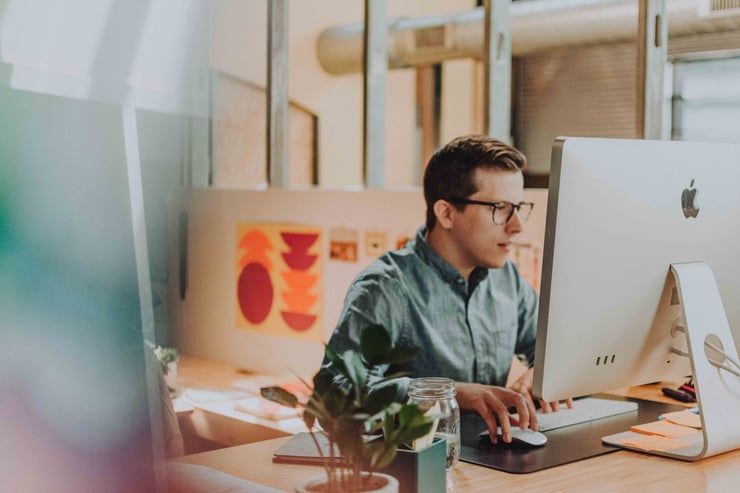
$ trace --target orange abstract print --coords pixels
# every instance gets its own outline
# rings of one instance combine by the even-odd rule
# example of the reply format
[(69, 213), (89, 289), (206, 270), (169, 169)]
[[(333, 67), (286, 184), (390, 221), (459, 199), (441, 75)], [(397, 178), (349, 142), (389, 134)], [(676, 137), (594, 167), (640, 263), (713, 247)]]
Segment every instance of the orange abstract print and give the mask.
[(322, 236), (320, 228), (300, 226), (263, 224), (238, 224), (237, 229), (236, 287), (237, 313), (237, 327), (277, 335), (321, 341), (323, 337), (322, 320)]

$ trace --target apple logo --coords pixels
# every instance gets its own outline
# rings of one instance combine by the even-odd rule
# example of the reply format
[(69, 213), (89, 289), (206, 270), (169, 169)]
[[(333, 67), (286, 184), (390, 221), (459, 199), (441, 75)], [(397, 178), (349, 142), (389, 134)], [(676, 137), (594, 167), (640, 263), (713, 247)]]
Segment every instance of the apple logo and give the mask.
[(694, 186), (694, 179), (692, 179), (690, 183), (689, 188), (685, 188), (682, 192), (681, 197), (681, 201), (683, 213), (686, 218), (692, 217), (696, 218), (700, 209), (697, 199), (698, 191)]

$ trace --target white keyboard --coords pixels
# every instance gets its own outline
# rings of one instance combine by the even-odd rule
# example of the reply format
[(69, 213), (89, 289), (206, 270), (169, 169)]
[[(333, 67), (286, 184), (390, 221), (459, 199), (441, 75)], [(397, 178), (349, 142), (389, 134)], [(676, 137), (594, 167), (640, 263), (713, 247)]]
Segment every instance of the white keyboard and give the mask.
[(638, 404), (634, 402), (604, 399), (588, 397), (574, 401), (574, 407), (570, 409), (562, 405), (557, 412), (543, 413), (538, 411), (537, 416), (539, 431), (547, 431), (617, 415), (638, 410)]

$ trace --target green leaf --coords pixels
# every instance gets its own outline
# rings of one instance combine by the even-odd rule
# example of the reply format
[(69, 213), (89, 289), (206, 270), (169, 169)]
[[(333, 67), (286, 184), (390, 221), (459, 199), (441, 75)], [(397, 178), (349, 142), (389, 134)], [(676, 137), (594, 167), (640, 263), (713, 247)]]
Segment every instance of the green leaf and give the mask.
[(329, 346), (325, 344), (325, 354), (328, 360), (336, 367), (337, 371), (343, 375), (347, 375), (347, 371), (345, 363), (341, 357)]
[(372, 470), (379, 470), (391, 464), (397, 453), (397, 447), (393, 446), (390, 446), (386, 443), (382, 443), (373, 449), (370, 461), (370, 466)]
[(379, 364), (392, 349), (392, 344), (390, 336), (386, 328), (382, 325), (377, 324), (373, 324), (366, 327), (361, 336), (361, 349), (363, 358), (369, 365), (373, 366)]
[(367, 381), (367, 370), (360, 356), (355, 352), (351, 350), (348, 350), (343, 353), (342, 357), (346, 366), (346, 375), (352, 384), (354, 388), (355, 397), (359, 400), (360, 393), (366, 385)]
[(399, 424), (402, 426), (406, 426), (420, 420), (424, 421), (424, 415), (423, 413), (416, 404), (406, 404), (400, 409), (399, 416)]
[(398, 415), (398, 428), (396, 436), (398, 443), (408, 443), (427, 434), (431, 430), (433, 423), (431, 419), (427, 416), (414, 404), (408, 404), (403, 406)]
[(418, 348), (409, 347), (403, 346), (399, 346), (394, 348), (380, 360), (377, 364), (396, 364), (405, 362), (410, 360), (414, 358), (419, 352)]
[(329, 417), (340, 417), (354, 411), (351, 406), (352, 398), (347, 394), (345, 390), (335, 386), (333, 386), (321, 397), (320, 402), (324, 407)]
[(396, 444), (400, 445), (404, 443), (410, 443), (414, 440), (426, 435), (431, 431), (433, 423), (429, 421), (429, 423), (422, 424), (406, 428), (400, 430), (397, 436), (397, 440)]
[(315, 375), (313, 379), (314, 389), (314, 394), (319, 395), (323, 395), (333, 387), (334, 375), (331, 371), (326, 368), (321, 368)]
[(288, 407), (295, 408), (298, 406), (298, 399), (295, 395), (280, 387), (274, 386), (276, 387), (264, 387), (260, 389), (261, 396), (267, 399), (278, 403)]
[(375, 414), (385, 408), (390, 404), (394, 402), (397, 394), (397, 385), (390, 384), (376, 387), (368, 394), (363, 403), (363, 407), (371, 414)]
[(315, 424), (316, 420), (316, 416), (312, 413), (310, 412), (308, 408), (306, 408), (302, 416), (303, 421), (305, 424), (308, 430), (312, 430)]
[(395, 415), (399, 413), (401, 409), (408, 405), (409, 404), (403, 404), (396, 402), (394, 402), (389, 405), (386, 409), (387, 414)]
[(376, 384), (379, 383), (397, 379), (403, 377), (408, 376), (409, 372), (405, 371), (401, 371), (399, 372), (395, 372), (395, 373), (384, 376), (382, 379), (375, 382)]
[(389, 465), (396, 456), (396, 447), (389, 447), (387, 443), (385, 443), (381, 440), (371, 443), (368, 447), (367, 453), (370, 457), (368, 470), (374, 471), (381, 469)]

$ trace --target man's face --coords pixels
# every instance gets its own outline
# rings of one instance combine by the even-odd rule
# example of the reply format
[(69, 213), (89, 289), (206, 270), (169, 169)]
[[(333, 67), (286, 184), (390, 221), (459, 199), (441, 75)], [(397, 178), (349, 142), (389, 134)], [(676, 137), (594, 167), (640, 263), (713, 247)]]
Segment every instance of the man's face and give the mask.
[[(515, 236), (522, 232), (523, 226), (516, 212), (505, 225), (496, 225), (492, 219), (492, 206), (470, 204), (465, 206), (464, 210), (455, 212), (451, 230), (453, 241), (457, 249), (457, 258), (461, 268), (472, 267), (498, 268), (503, 266), (513, 246), (512, 242)], [(489, 202), (498, 202), (505, 201), (517, 204), (523, 200), (523, 177), (521, 172), (477, 168), (473, 175), (478, 190), (466, 199)]]

